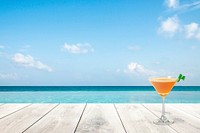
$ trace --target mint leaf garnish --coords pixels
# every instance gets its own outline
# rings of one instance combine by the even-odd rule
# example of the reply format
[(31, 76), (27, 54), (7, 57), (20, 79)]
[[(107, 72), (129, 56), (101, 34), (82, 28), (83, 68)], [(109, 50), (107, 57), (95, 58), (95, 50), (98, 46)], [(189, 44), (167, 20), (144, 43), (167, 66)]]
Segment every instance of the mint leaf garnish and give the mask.
[(181, 80), (185, 81), (183, 80), (185, 80), (185, 76), (184, 76), (181, 74), (179, 74), (177, 81), (178, 82)]

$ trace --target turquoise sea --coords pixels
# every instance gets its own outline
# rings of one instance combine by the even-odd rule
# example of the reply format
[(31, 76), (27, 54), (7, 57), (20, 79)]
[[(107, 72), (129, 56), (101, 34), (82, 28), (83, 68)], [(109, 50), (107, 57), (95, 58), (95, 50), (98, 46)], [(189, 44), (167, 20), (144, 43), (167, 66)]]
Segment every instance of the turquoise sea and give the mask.
[[(161, 103), (161, 98), (156, 92), (152, 86), (0, 86), (0, 103)], [(166, 103), (200, 103), (200, 86), (175, 86), (166, 99)]]

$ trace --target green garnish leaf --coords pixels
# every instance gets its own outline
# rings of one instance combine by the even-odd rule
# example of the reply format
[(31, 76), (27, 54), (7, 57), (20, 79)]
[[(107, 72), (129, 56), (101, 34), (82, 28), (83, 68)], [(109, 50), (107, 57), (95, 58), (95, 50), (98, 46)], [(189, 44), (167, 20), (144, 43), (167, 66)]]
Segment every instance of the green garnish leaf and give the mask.
[(179, 74), (177, 81), (178, 82), (181, 80), (185, 81), (183, 80), (185, 80), (185, 76), (184, 76), (181, 74)]

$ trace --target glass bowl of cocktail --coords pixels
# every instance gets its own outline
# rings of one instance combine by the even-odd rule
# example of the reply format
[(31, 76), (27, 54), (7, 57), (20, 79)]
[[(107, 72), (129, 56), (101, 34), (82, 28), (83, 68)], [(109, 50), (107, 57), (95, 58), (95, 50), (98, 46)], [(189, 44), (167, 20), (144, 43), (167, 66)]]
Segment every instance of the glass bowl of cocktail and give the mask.
[(161, 125), (169, 125), (174, 123), (174, 121), (167, 118), (165, 114), (165, 99), (166, 97), (170, 92), (176, 83), (177, 82), (179, 82), (181, 80), (185, 80), (185, 75), (184, 77), (181, 73), (178, 78), (171, 77), (167, 76), (169, 77), (160, 77), (150, 78), (149, 80), (157, 92), (162, 98), (162, 114), (160, 118), (156, 120), (153, 121), (154, 124)]

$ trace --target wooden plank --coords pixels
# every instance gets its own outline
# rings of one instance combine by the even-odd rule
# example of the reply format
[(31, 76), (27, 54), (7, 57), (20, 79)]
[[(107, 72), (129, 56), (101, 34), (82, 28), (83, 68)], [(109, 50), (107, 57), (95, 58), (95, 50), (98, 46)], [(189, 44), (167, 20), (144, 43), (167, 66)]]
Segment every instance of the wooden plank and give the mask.
[(39, 121), (27, 130), (24, 132), (27, 133), (64, 133), (68, 132), (69, 133), (73, 133), (81, 116), (82, 113), (85, 106), (85, 104), (61, 104)]
[(181, 110), (191, 115), (200, 119), (200, 104), (171, 104), (168, 106), (170, 106), (177, 109)]
[(12, 115), (9, 115), (9, 116), (2, 119), (0, 119), (0, 124), (1, 130), (0, 132), (3, 133), (20, 133), (22, 132), (43, 116), (54, 107), (57, 105), (53, 104), (34, 104), (30, 106), (29, 106), (26, 108), (17, 112)]
[(76, 133), (125, 133), (125, 131), (120, 120), (113, 104), (88, 104), (84, 112), (80, 122), (76, 131)]
[[(171, 125), (170, 126), (178, 132), (185, 133), (196, 133), (200, 132), (200, 121), (199, 119), (188, 114), (175, 108), (168, 106), (168, 104), (166, 104), (166, 114), (168, 118), (173, 119), (175, 123)], [(161, 104), (144, 104), (144, 106), (150, 110), (158, 117), (160, 117), (161, 113)]]
[(128, 133), (177, 133), (171, 127), (167, 126), (162, 126), (154, 125), (153, 122), (154, 118), (155, 120), (155, 115), (153, 114), (143, 106), (140, 104), (115, 104), (117, 110), (124, 125)]
[(15, 112), (28, 106), (30, 104), (2, 104), (4, 105), (0, 106), (0, 119), (1, 119)]

